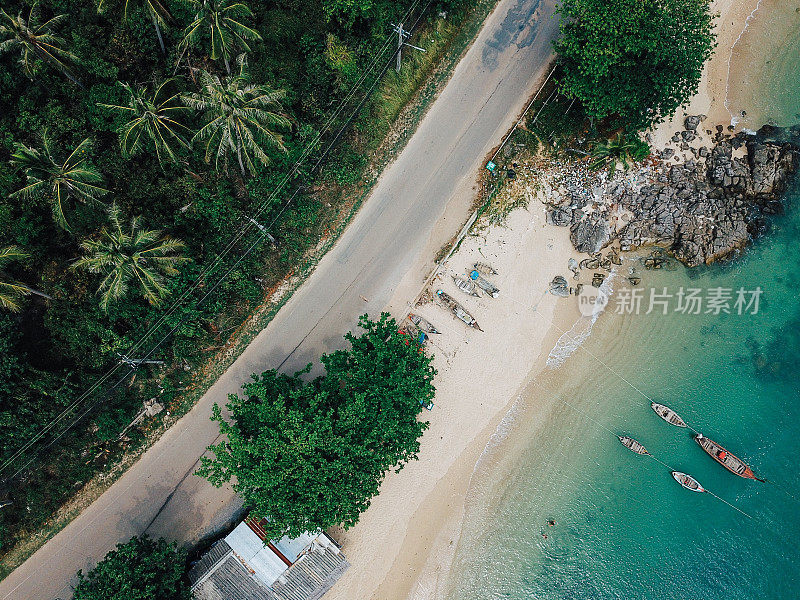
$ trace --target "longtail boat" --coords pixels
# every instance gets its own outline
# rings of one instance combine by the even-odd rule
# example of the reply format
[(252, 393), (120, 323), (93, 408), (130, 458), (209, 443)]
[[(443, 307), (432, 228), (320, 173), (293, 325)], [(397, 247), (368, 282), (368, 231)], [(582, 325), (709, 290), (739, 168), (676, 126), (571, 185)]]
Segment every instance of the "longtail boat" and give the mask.
[(739, 458), (728, 451), (719, 444), (699, 433), (693, 437), (700, 447), (716, 461), (732, 473), (741, 477), (761, 481), (765, 481), (757, 477), (749, 466)]
[(455, 316), (457, 318), (469, 326), (480, 331), (483, 331), (478, 324), (476, 320), (463, 306), (442, 290), (437, 290), (436, 295), (440, 302), (449, 309)]
[(492, 266), (486, 263), (482, 262), (475, 262), (473, 268), (478, 271), (482, 275), (497, 275), (498, 273)]
[(411, 312), (408, 316), (409, 320), (415, 325), (422, 331), (429, 334), (440, 334), (441, 332), (436, 329), (428, 320), (423, 317), (419, 315)]
[(619, 441), (627, 448), (635, 453), (643, 455), (649, 454), (646, 449), (641, 443), (634, 439), (627, 436), (618, 436)]
[(671, 424), (680, 427), (687, 427), (687, 425), (683, 419), (674, 411), (665, 405), (653, 402), (651, 403), (651, 407), (662, 419)]
[(466, 294), (476, 297), (480, 297), (480, 293), (477, 291), (475, 283), (471, 280), (467, 280), (457, 276), (453, 276), (453, 280), (457, 288)]
[(689, 475), (678, 471), (672, 471), (671, 473), (674, 479), (683, 487), (688, 490), (701, 493), (707, 491), (703, 487), (696, 479)]
[(469, 273), (470, 279), (474, 281), (480, 289), (481, 289), (491, 297), (496, 298), (499, 294), (499, 289), (493, 284), (489, 281), (482, 277), (477, 270), (474, 270)]

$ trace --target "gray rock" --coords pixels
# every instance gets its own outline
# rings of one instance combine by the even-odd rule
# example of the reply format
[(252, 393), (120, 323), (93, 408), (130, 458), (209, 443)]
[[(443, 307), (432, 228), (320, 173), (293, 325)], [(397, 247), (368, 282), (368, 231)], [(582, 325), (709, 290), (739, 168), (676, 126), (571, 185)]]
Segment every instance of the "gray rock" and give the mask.
[(565, 227), (570, 225), (572, 221), (572, 211), (561, 208), (556, 208), (547, 213), (547, 222), (553, 225)]
[(684, 120), (684, 126), (686, 130), (695, 131), (701, 122), (703, 116), (687, 116)]

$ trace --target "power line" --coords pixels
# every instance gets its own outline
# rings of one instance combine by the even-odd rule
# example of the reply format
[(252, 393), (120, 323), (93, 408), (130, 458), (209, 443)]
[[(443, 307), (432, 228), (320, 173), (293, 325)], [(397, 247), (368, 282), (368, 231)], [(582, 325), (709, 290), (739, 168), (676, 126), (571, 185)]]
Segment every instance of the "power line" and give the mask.
[[(209, 267), (204, 268), (191, 287), (185, 291), (129, 351), (129, 355), (139, 349), (161, 326), (166, 320), (200, 284), (206, 275), (215, 270), (240, 239), (253, 227), (258, 227), (260, 235), (234, 263), (196, 303), (195, 308), (200, 307), (244, 259), (270, 235), (267, 230), (274, 225), (298, 194), (301, 188), (297, 187), (278, 213), (266, 227), (260, 226), (256, 220), (288, 182), (296, 176), (301, 166), (324, 134), (343, 110), (345, 105), (355, 94), (391, 43), (395, 36), (391, 35), (386, 40), (358, 81), (353, 85), (345, 98), (323, 128), (307, 146), (294, 166), (252, 216), (246, 217), (247, 222), (232, 239)], [(122, 361), (116, 364), (57, 417), (36, 434), (0, 466), (1, 473), (70, 414), (104, 383), (125, 363), (130, 368), (104, 392), (104, 396), (118, 388), (143, 362), (147, 362), (155, 351), (181, 326), (187, 321), (188, 317), (184, 316), (140, 359), (134, 363)], [(401, 48), (397, 48), (380, 70), (367, 91), (312, 167), (309, 173), (314, 173), (336, 146), (344, 132), (359, 113)], [(102, 398), (93, 403), (68, 424), (64, 429), (42, 449), (50, 448), (87, 414), (101, 402)], [(12, 474), (13, 478), (24, 472), (40, 454), (41, 450)], [(414, 31), (432, 2), (429, 0), (417, 16), (409, 33)], [(407, 19), (413, 12), (420, 0), (415, 0), (405, 14)]]

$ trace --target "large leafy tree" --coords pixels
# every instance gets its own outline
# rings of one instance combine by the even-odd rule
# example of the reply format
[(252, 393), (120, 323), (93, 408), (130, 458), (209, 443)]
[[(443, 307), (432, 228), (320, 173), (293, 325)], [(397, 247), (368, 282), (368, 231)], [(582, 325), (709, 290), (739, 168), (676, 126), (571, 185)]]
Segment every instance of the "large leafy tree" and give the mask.
[(227, 170), (231, 156), (235, 156), (243, 178), (249, 171), (254, 173), (256, 161), (264, 166), (270, 162), (266, 150), (271, 149), (285, 150), (282, 137), (278, 130), (289, 127), (289, 119), (279, 112), (281, 108), (280, 102), (285, 96), (285, 91), (273, 89), (267, 85), (251, 83), (243, 54), (238, 57), (240, 74), (223, 78), (205, 71), (200, 72), (200, 92), (184, 94), (183, 100), (188, 106), (202, 114), (205, 124), (194, 134), (193, 141), (201, 142), (206, 147), (205, 160), (210, 163), (212, 156), (216, 165)]
[(69, 226), (64, 209), (67, 200), (71, 198), (83, 203), (92, 200), (96, 200), (108, 191), (98, 185), (102, 180), (102, 175), (87, 161), (91, 143), (88, 138), (83, 140), (64, 160), (58, 159), (46, 132), (42, 139), (42, 149), (17, 144), (11, 158), (11, 163), (24, 171), (27, 179), (27, 185), (11, 195), (44, 200), (50, 204), (54, 220), (64, 229), (69, 230)]
[(98, 291), (101, 297), (100, 306), (107, 311), (112, 301), (120, 299), (128, 293), (132, 287), (137, 288), (151, 305), (158, 305), (169, 293), (166, 284), (166, 277), (177, 274), (177, 265), (189, 259), (181, 255), (185, 243), (158, 230), (143, 229), (140, 217), (132, 218), (127, 228), (123, 228), (120, 209), (113, 203), (109, 208), (109, 225), (103, 226), (95, 237), (85, 239), (80, 245), (86, 255), (73, 262), (73, 269), (83, 269), (102, 276)]
[[(166, 54), (161, 27), (166, 25), (168, 21), (172, 21), (172, 17), (165, 3), (160, 0), (134, 0), (134, 3), (141, 5), (149, 17), (150, 17), (157, 35), (159, 43), (162, 53)], [(129, 7), (131, 0), (125, 0), (124, 5), (123, 18), (127, 19)], [(98, 5), (98, 11), (102, 12), (105, 7), (105, 0), (99, 0)]]
[(206, 37), (210, 46), (210, 55), (213, 60), (223, 59), (228, 74), (231, 74), (230, 58), (240, 51), (250, 52), (249, 41), (258, 41), (262, 39), (259, 33), (242, 22), (246, 18), (252, 17), (253, 13), (247, 5), (236, 0), (185, 0), (196, 12), (194, 19), (190, 25), (185, 29), (182, 45), (186, 47), (198, 44), (201, 38)]
[(227, 440), (211, 448), (215, 458), (203, 458), (199, 473), (218, 486), (235, 479), (234, 488), (259, 517), (269, 517), (269, 536), (293, 535), (338, 524), (350, 528), (369, 505), (386, 473), (417, 457), (420, 436), (428, 425), (417, 418), (422, 405), (434, 397), (432, 361), (415, 342), (398, 333), (395, 321), (384, 313), (378, 322), (363, 316), (359, 324), (365, 331), (360, 335), (346, 334), (352, 348), (321, 357), (327, 373), (305, 384), (298, 373), (291, 377), (271, 370), (244, 385), (244, 397), (230, 394), (228, 406), (233, 421), (223, 419), (220, 407), (215, 404), (213, 416)]
[(127, 543), (117, 545), (116, 549), (110, 552), (87, 574), (78, 571), (78, 584), (74, 589), (73, 600), (190, 600), (192, 596), (183, 577), (185, 569), (187, 555), (185, 550), (177, 548), (176, 543), (168, 544), (162, 537), (155, 541), (145, 535), (141, 537), (134, 537)]
[(76, 60), (76, 56), (63, 48), (64, 40), (55, 33), (66, 19), (66, 15), (57, 15), (47, 20), (42, 20), (39, 2), (34, 2), (26, 19), (21, 12), (14, 16), (9, 15), (5, 10), (0, 9), (0, 55), (14, 51), (20, 52), (19, 62), (24, 72), (30, 79), (34, 79), (36, 62), (40, 60), (54, 66), (75, 83), (79, 83), (70, 72), (69, 62)]
[(669, 117), (696, 92), (704, 63), (710, 56), (715, 46), (709, 0), (614, 0), (562, 0), (559, 10), (561, 17), (561, 35), (555, 46), (563, 72), (560, 86), (563, 93), (580, 101), (588, 115), (598, 118), (618, 115), (630, 129), (645, 129)]
[(143, 85), (134, 87), (126, 83), (121, 84), (127, 95), (127, 106), (104, 104), (100, 105), (126, 115), (130, 119), (119, 129), (120, 143), (123, 154), (129, 157), (138, 154), (148, 148), (152, 148), (161, 164), (166, 160), (178, 162), (177, 150), (189, 147), (186, 137), (190, 132), (189, 128), (178, 120), (188, 108), (180, 102), (180, 93), (169, 94), (167, 90), (172, 80), (167, 80), (157, 87), (151, 95)]

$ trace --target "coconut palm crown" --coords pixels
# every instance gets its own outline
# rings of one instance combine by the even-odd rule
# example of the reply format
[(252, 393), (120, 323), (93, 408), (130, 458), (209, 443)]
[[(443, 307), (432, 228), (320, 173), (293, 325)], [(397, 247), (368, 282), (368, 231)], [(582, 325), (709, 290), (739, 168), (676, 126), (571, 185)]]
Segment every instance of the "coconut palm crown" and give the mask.
[(0, 8), (0, 55), (17, 50), (20, 54), (19, 63), (27, 77), (33, 80), (37, 59), (46, 62), (57, 68), (74, 82), (80, 84), (70, 73), (68, 63), (77, 60), (74, 54), (62, 48), (64, 40), (55, 33), (58, 28), (66, 19), (66, 15), (57, 15), (45, 21), (41, 20), (40, 6), (37, 1), (31, 7), (27, 18), (23, 17), (22, 11), (15, 17), (10, 15), (4, 10)]
[(192, 140), (203, 143), (206, 149), (205, 156), (206, 162), (210, 162), (213, 156), (216, 165), (227, 170), (231, 156), (236, 156), (243, 178), (248, 172), (255, 173), (255, 163), (268, 164), (269, 158), (264, 149), (273, 148), (286, 152), (281, 135), (275, 130), (289, 127), (289, 118), (276, 111), (281, 111), (280, 101), (285, 97), (285, 91), (273, 89), (269, 86), (250, 83), (243, 54), (236, 59), (240, 67), (238, 75), (221, 78), (205, 71), (200, 72), (200, 92), (183, 94), (183, 101), (191, 108), (202, 113), (205, 120), (203, 127), (197, 131)]
[(12, 262), (25, 260), (30, 256), (18, 247), (13, 245), (0, 248), (0, 307), (11, 312), (19, 312), (21, 309), (20, 299), (33, 292), (30, 288), (21, 283), (10, 280), (3, 271), (6, 266)]
[(70, 229), (63, 209), (67, 199), (72, 198), (83, 203), (92, 200), (96, 200), (108, 191), (98, 185), (102, 180), (100, 173), (92, 166), (88, 164), (88, 154), (91, 144), (89, 138), (84, 139), (63, 161), (57, 159), (46, 132), (42, 138), (43, 145), (41, 149), (26, 146), (18, 143), (11, 157), (11, 163), (24, 171), (27, 179), (27, 185), (11, 195), (26, 198), (45, 199), (50, 203), (54, 219), (58, 225), (67, 230)]
[(591, 154), (592, 159), (590, 163), (590, 168), (594, 170), (598, 170), (604, 167), (609, 167), (616, 168), (617, 163), (621, 163), (624, 170), (628, 169), (632, 161), (644, 160), (650, 153), (650, 148), (646, 143), (636, 138), (628, 139), (619, 132), (614, 138), (605, 141), (597, 142), (593, 148)]
[(151, 305), (159, 305), (169, 292), (166, 286), (166, 277), (177, 274), (177, 265), (190, 259), (180, 255), (185, 246), (182, 241), (165, 234), (161, 231), (144, 229), (140, 217), (133, 217), (128, 227), (124, 228), (120, 209), (113, 203), (109, 208), (109, 223), (101, 228), (96, 236), (86, 239), (80, 244), (85, 255), (74, 262), (71, 268), (84, 270), (103, 276), (98, 288), (101, 309), (107, 311), (112, 302), (125, 296), (135, 287)]
[(258, 32), (242, 23), (242, 19), (246, 17), (252, 17), (253, 13), (246, 4), (233, 0), (185, 0), (196, 12), (194, 20), (184, 31), (184, 35), (181, 45), (185, 47), (196, 44), (206, 31), (209, 35), (210, 41), (211, 58), (215, 60), (223, 58), (227, 72), (231, 74), (230, 59), (237, 51), (250, 52), (248, 41), (258, 41), (262, 39)]
[(177, 119), (188, 109), (180, 101), (180, 94), (167, 94), (166, 89), (172, 80), (167, 80), (157, 87), (154, 93), (150, 94), (144, 86), (134, 87), (126, 83), (121, 84), (128, 96), (127, 106), (101, 104), (99, 105), (126, 115), (131, 119), (119, 129), (120, 145), (124, 156), (133, 156), (147, 149), (152, 147), (161, 165), (166, 160), (178, 162), (176, 151), (181, 147), (188, 148), (189, 144), (185, 137), (192, 131)]

